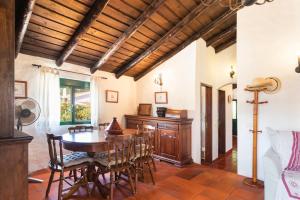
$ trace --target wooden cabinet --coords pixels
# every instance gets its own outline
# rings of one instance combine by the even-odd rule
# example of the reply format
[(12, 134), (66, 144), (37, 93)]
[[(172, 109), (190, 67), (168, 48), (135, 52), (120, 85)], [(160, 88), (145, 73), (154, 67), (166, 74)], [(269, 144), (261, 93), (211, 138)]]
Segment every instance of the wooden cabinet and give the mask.
[(129, 115), (125, 115), (126, 121), (126, 128), (137, 128), (137, 126), (142, 124), (149, 125), (156, 127), (154, 144), (154, 156), (158, 159), (173, 163), (177, 166), (181, 166), (188, 163), (192, 163), (191, 152), (191, 131), (192, 119), (177, 119), (154, 117), (143, 116)]

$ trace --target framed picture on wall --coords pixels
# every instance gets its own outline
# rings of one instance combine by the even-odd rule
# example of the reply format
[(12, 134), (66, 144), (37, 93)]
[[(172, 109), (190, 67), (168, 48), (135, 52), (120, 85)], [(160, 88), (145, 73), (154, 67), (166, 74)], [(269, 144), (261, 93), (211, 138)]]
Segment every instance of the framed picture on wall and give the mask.
[(118, 98), (119, 92), (117, 91), (110, 90), (106, 90), (106, 102), (111, 103), (118, 103)]
[(27, 81), (20, 81), (16, 80), (15, 83), (15, 88), (14, 90), (15, 94), (15, 98), (27, 98)]
[(168, 102), (168, 93), (166, 92), (155, 92), (155, 104), (167, 104)]

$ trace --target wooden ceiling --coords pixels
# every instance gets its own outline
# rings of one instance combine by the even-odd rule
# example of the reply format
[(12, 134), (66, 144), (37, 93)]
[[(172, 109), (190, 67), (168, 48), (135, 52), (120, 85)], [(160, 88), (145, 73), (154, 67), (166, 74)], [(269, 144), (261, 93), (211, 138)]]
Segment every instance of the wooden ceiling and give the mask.
[(173, 56), (185, 47), (197, 39), (202, 38), (207, 42), (207, 46), (212, 46), (218, 53), (236, 42), (236, 11), (232, 11), (216, 3), (210, 6), (205, 6), (198, 0), (24, 0), (16, 2), (16, 56), (19, 51), (22, 53), (56, 60), (58, 66), (66, 62), (84, 66), (90, 68), (92, 73), (99, 70), (115, 73), (117, 78), (123, 75), (132, 76), (137, 80), (162, 63)]

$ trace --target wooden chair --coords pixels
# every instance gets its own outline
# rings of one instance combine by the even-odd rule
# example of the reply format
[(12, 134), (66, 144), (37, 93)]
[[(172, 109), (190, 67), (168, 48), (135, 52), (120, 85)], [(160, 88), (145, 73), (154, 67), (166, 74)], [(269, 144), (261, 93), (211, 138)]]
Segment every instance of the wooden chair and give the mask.
[[(73, 133), (88, 132), (92, 132), (94, 128), (93, 126), (82, 126), (84, 125), (80, 126), (70, 127), (68, 129), (69, 133)], [(77, 181), (77, 171), (76, 169), (72, 171), (70, 171), (69, 175), (70, 177), (73, 176), (75, 181)], [(82, 171), (81, 169), (80, 171)], [(74, 177), (73, 175), (74, 173)]]
[[(108, 142), (106, 150), (106, 154), (105, 156), (95, 157), (94, 160), (95, 163), (98, 168), (98, 175), (108, 173), (110, 173), (110, 181), (109, 186), (110, 192), (109, 199), (113, 200), (113, 189), (114, 185), (118, 184), (120, 180), (124, 180), (129, 182), (133, 195), (135, 192), (132, 176), (132, 162), (131, 162), (133, 154), (133, 139), (131, 135), (121, 135), (119, 136), (110, 136), (107, 138)], [(126, 179), (121, 176), (125, 174), (128, 178)], [(98, 181), (98, 179), (94, 181)]]
[(135, 172), (135, 191), (136, 189), (136, 183), (137, 185), (139, 175), (143, 176), (144, 178), (144, 166), (146, 165), (150, 173), (153, 185), (155, 185), (155, 182), (152, 170), (150, 164), (151, 161), (152, 163), (153, 144), (154, 136), (154, 131), (149, 131), (145, 132), (145, 131), (134, 136), (134, 158), (133, 160)]
[(151, 160), (153, 167), (154, 171), (156, 172), (157, 170), (156, 165), (154, 159), (153, 153), (154, 149), (154, 145), (155, 139), (154, 141), (155, 134), (155, 130), (156, 130), (154, 126), (148, 125), (137, 125), (138, 132), (139, 134), (149, 132), (153, 134), (153, 138), (152, 143), (153, 141), (152, 145)]
[[(66, 179), (71, 177), (70, 176), (66, 177), (64, 176), (64, 172), (79, 169), (86, 168), (92, 160), (93, 159), (89, 158), (87, 154), (82, 152), (75, 152), (70, 154), (64, 155), (63, 156), (62, 141), (62, 137), (60, 136), (55, 136), (52, 134), (47, 134), (47, 139), (49, 151), (50, 160), (49, 165), (51, 172), (46, 192), (46, 197), (48, 196), (51, 186), (52, 182), (54, 182), (59, 181), (58, 194), (58, 200), (62, 200), (63, 184), (64, 180), (68, 185), (72, 186), (73, 185), (66, 180)], [(61, 173), (58, 180), (53, 180), (55, 172)], [(86, 176), (85, 172), (82, 176)], [(67, 190), (66, 188), (64, 191)]]
[(92, 132), (94, 128), (93, 126), (77, 126), (73, 127), (69, 127), (68, 129), (69, 133), (83, 132), (87, 132), (88, 131)]
[(99, 123), (99, 130), (104, 130), (108, 127), (110, 123)]

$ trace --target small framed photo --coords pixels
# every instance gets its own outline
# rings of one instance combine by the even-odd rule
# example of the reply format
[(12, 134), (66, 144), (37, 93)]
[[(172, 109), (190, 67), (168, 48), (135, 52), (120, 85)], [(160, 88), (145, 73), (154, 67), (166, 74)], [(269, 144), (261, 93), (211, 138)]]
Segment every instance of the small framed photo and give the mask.
[(167, 104), (168, 102), (168, 93), (166, 92), (155, 92), (155, 104)]
[(118, 96), (119, 92), (118, 91), (106, 90), (106, 102), (111, 103), (118, 103)]
[(15, 88), (14, 90), (15, 94), (15, 98), (19, 99), (22, 98), (27, 98), (27, 81), (17, 81), (16, 79), (15, 84)]

